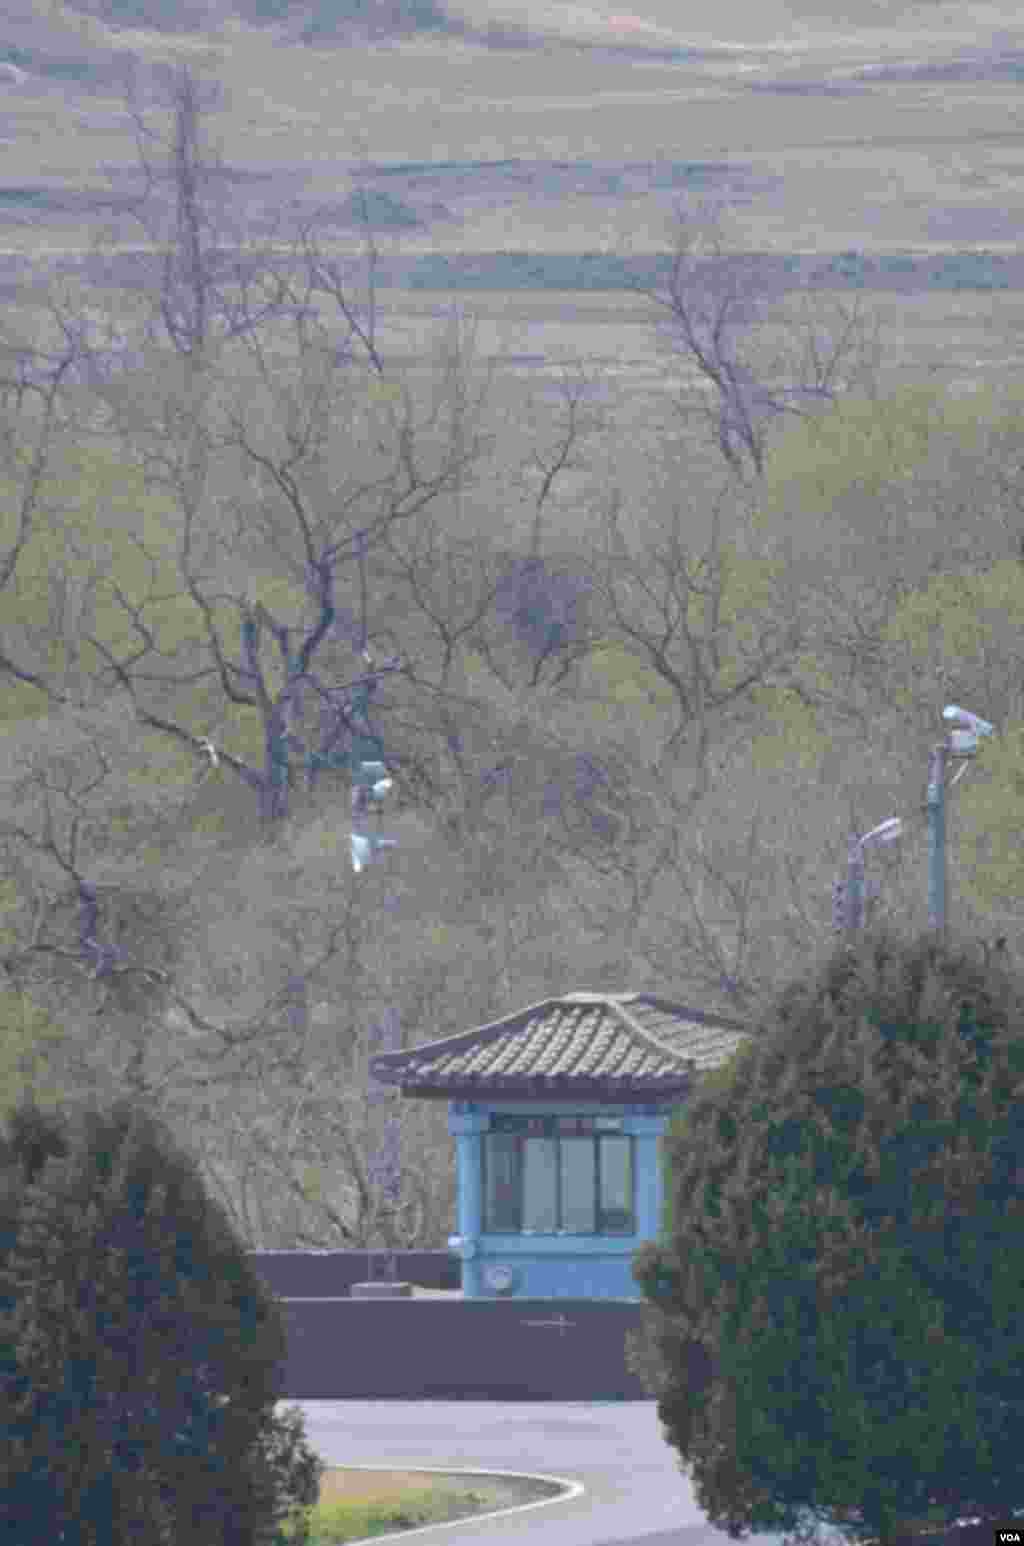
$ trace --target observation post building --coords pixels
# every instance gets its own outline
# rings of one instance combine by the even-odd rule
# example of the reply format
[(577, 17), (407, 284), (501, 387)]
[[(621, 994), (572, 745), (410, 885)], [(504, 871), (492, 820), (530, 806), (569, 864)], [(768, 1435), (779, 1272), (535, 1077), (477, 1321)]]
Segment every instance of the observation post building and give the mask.
[(608, 994), (582, 991), (543, 1001), (490, 1024), (408, 1049), (375, 1055), (370, 1070), (382, 1083), (399, 1086), (403, 1097), (449, 1100), (449, 1129), (457, 1144), (458, 1232), (448, 1242), (461, 1256), (464, 1297), (641, 1298), (630, 1271), (631, 1257), (642, 1241), (656, 1239), (661, 1229), (663, 1180), (660, 1141), (672, 1113), (685, 1103), (702, 1075), (723, 1064), (749, 1035), (740, 1022), (692, 1010), (646, 993)]

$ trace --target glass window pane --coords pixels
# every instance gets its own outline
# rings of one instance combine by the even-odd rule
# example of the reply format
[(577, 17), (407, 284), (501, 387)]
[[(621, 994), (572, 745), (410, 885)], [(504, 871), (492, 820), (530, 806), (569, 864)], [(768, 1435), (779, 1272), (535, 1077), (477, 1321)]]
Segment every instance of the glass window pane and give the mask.
[(562, 1228), (571, 1233), (594, 1233), (596, 1228), (595, 1208), (596, 1196), (596, 1147), (592, 1137), (578, 1138), (562, 1138), (561, 1144), (562, 1188)]
[(633, 1191), (632, 1139), (628, 1136), (603, 1136), (599, 1139), (600, 1155), (600, 1226), (602, 1234), (635, 1234)]
[(485, 1137), (485, 1188), (484, 1231), (519, 1233), (521, 1226), (521, 1202), (519, 1148), (522, 1141), (514, 1135), (488, 1133)]
[(523, 1142), (523, 1191), (522, 1230), (553, 1233), (557, 1230), (557, 1140), (552, 1138), (530, 1138)]

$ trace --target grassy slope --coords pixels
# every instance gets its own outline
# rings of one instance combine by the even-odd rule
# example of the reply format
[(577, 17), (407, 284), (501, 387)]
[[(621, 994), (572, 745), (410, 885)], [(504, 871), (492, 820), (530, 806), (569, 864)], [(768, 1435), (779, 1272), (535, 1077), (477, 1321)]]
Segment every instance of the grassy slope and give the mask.
[(331, 1468), (322, 1477), (319, 1502), (310, 1514), (313, 1546), (335, 1546), (395, 1530), (501, 1510), (554, 1495), (551, 1485), (515, 1478), (405, 1472), (376, 1472)]

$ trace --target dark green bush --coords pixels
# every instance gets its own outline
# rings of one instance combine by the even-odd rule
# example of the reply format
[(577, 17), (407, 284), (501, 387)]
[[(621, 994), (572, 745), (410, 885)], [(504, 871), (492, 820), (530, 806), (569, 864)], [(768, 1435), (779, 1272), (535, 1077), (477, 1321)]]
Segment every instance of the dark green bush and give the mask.
[(0, 1400), (5, 1430), (0, 1455), (0, 1539), (16, 1546), (45, 1541), (70, 1546), (259, 1546), (276, 1541), (280, 1523), (317, 1498), (322, 1465), (304, 1445), (298, 1411), (275, 1417), (286, 1340), (280, 1306), (253, 1270), (221, 1207), (207, 1196), (194, 1163), (156, 1117), (123, 1100), (104, 1110), (94, 1101), (68, 1113), (42, 1112), (29, 1102), (12, 1112), (0, 1144)]
[[(880, 931), (840, 948), (823, 969), (789, 987), (770, 1008), (724, 1087), (700, 1093), (667, 1143), (671, 1189), (671, 1232), (636, 1255), (633, 1274), (645, 1292), (647, 1340), (633, 1352), (710, 1522), (736, 1538), (751, 1530), (805, 1534), (826, 1523), (853, 1539), (891, 1541), (935, 1508), (948, 1523), (960, 1517), (1005, 1518), (1024, 1501), (1024, 1152), (1024, 986), (1005, 964), (984, 965), (978, 952)], [(686, 1372), (694, 1346), (707, 1355), (709, 1376), (690, 1385)]]

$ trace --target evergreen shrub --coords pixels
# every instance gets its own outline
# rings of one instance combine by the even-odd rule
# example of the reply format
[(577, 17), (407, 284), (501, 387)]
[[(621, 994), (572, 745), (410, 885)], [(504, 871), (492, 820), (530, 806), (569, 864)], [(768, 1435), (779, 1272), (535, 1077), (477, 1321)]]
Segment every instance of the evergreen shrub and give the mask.
[(0, 1141), (0, 1402), (4, 1430), (0, 1453), (0, 1543), (71, 1546), (268, 1546), (283, 1539), (280, 1528), (317, 1499), (322, 1464), (305, 1445), (299, 1409), (275, 1415), (286, 1343), (281, 1307), (252, 1267), (221, 1206), (206, 1194), (194, 1160), (176, 1144), (160, 1118), (122, 1098), (105, 1109), (95, 1098), (72, 1111), (40, 1110), (30, 1097), (9, 1114)]
[[(1004, 958), (886, 928), (869, 931), (783, 991), (760, 1018), (750, 1044), (718, 1089), (700, 1090), (666, 1142), (671, 1191), (670, 1226), (634, 1256), (633, 1273), (644, 1292), (646, 1339), (633, 1345), (631, 1363), (658, 1401), (667, 1441), (679, 1451), (709, 1522), (738, 1539), (750, 1531), (774, 1531), (804, 1540), (826, 1525), (853, 1540), (902, 1541), (921, 1521), (1007, 1520), (1024, 1502), (1024, 986)], [(704, 1355), (704, 1377), (687, 1377), (694, 1349)]]

